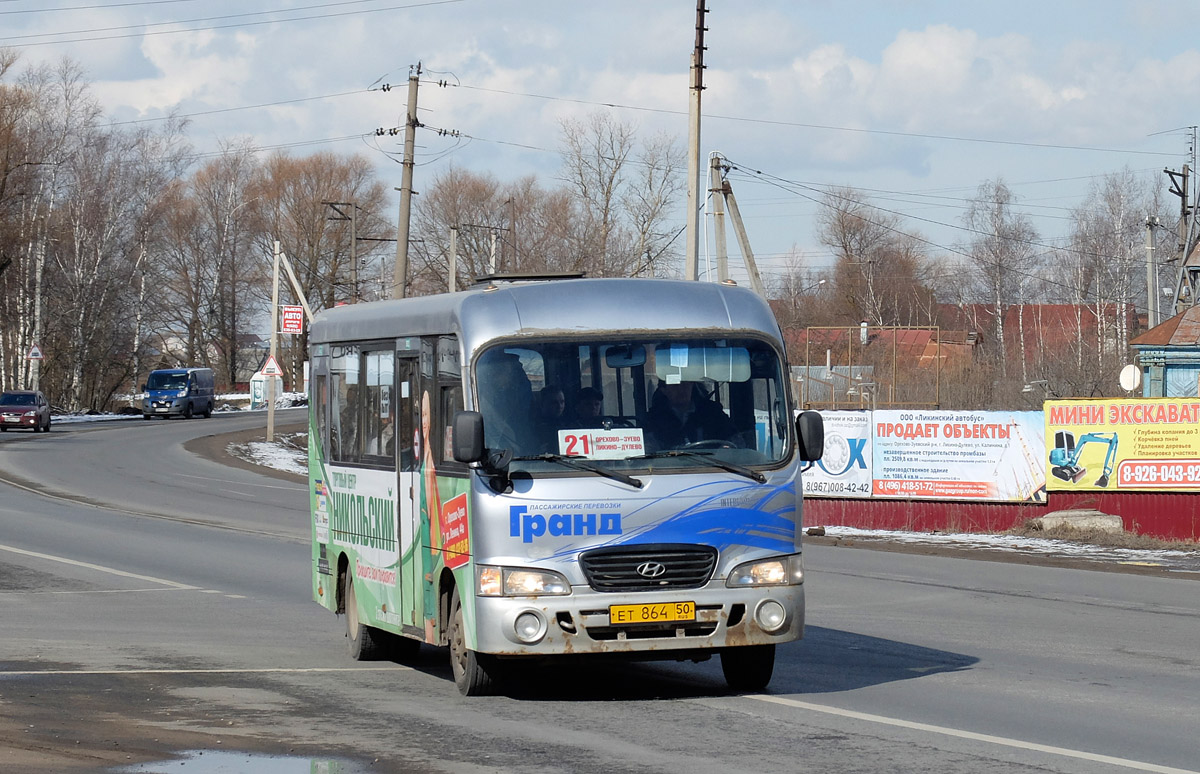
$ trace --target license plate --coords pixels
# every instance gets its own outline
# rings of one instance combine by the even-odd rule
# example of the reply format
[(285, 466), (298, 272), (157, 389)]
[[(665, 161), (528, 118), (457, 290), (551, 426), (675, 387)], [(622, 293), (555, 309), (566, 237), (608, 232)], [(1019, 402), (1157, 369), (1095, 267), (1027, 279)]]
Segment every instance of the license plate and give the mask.
[(610, 625), (691, 621), (695, 620), (695, 602), (681, 602), (650, 604), (613, 605), (609, 607)]
[(3, 421), (10, 422), (19, 422), (21, 417), (16, 416), (5, 416)]
[(170, 409), (163, 407), (161, 408), (156, 408), (155, 411), (158, 412), (166, 412)]

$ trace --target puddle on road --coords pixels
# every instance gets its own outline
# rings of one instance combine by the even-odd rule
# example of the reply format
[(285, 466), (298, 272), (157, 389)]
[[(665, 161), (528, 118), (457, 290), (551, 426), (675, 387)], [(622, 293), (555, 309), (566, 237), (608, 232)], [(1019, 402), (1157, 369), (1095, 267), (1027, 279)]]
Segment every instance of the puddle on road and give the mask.
[(303, 757), (266, 755), (225, 751), (190, 751), (182, 753), (179, 759), (132, 765), (110, 770), (116, 774), (366, 774), (368, 769), (352, 761), (333, 759), (316, 759)]

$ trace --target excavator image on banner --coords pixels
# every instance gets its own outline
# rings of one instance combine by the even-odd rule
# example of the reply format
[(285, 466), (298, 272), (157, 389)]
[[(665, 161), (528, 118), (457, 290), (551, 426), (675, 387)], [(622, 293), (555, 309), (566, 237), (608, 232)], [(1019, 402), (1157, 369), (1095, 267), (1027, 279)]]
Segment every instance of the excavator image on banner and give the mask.
[(1103, 443), (1108, 445), (1102, 473), (1093, 484), (1098, 487), (1107, 487), (1113, 470), (1118, 444), (1118, 433), (1084, 433), (1077, 442), (1073, 433), (1059, 430), (1055, 435), (1055, 448), (1050, 451), (1049, 460), (1052, 466), (1051, 471), (1054, 476), (1062, 480), (1077, 483), (1085, 477), (1087, 469), (1078, 465), (1082, 451), (1090, 443)]

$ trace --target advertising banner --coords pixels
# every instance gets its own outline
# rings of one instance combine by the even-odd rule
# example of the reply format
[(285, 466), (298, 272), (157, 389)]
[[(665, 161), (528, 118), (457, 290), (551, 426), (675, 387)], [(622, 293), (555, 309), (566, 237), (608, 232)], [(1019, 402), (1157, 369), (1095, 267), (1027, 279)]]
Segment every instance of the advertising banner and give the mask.
[(864, 411), (819, 411), (824, 420), (825, 434), (824, 452), (821, 459), (803, 474), (803, 492), (804, 496), (846, 497), (867, 498), (872, 494), (871, 413)]
[(1163, 398), (1078, 401), (1047, 401), (1045, 405), (1045, 436), (1047, 443), (1045, 472), (1048, 488), (1055, 491), (1106, 490), (1200, 490), (1200, 401), (1194, 398)]
[(281, 332), (291, 334), (302, 334), (304, 330), (304, 310), (302, 306), (285, 305), (281, 307)]
[(1040, 457), (1045, 447), (1042, 412), (990, 411), (969, 412), (902, 410), (877, 410), (872, 415), (873, 497), (950, 500), (959, 499), (1016, 502), (1046, 502), (1046, 472)]

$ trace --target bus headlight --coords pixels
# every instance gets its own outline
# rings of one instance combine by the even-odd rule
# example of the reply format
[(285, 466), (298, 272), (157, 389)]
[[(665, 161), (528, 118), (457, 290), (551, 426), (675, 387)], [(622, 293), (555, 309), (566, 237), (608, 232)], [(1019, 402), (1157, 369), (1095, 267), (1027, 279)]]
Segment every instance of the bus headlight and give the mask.
[(767, 599), (761, 603), (755, 614), (756, 621), (763, 630), (772, 634), (782, 628), (787, 621), (786, 609), (777, 601), (773, 599)]
[(522, 596), (567, 595), (571, 593), (570, 586), (564, 576), (556, 572), (541, 570), (480, 565), (477, 569), (477, 593), (481, 596)]
[(727, 587), (751, 587), (799, 585), (803, 583), (803, 570), (801, 553), (741, 564), (730, 572), (726, 580)]
[(517, 639), (526, 644), (533, 644), (540, 641), (546, 635), (547, 627), (545, 620), (537, 613), (533, 611), (524, 611), (517, 616), (514, 623), (514, 632)]

